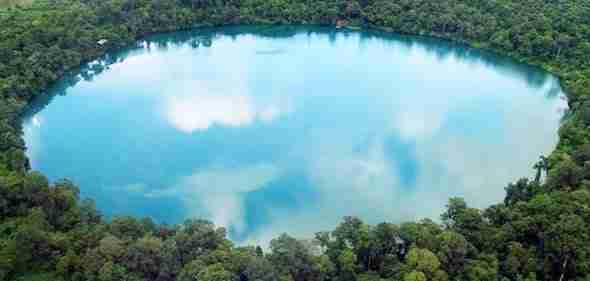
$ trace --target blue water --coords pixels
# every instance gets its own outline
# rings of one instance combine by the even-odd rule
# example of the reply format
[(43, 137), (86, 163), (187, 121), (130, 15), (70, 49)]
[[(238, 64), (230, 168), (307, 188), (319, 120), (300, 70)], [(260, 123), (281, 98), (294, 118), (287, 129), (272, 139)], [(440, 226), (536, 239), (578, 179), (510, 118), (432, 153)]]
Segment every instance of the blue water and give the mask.
[(158, 222), (177, 223), (189, 217), (203, 217), (228, 228), (231, 238), (239, 242), (263, 242), (284, 231), (304, 237), (333, 227), (345, 215), (356, 215), (368, 222), (398, 221), (429, 217), (437, 220), (449, 196), (463, 196), (474, 207), (484, 207), (502, 200), (506, 183), (532, 174), (532, 166), (541, 154), (549, 153), (556, 145), (558, 124), (567, 105), (557, 79), (546, 72), (497, 56), (444, 41), (366, 31), (359, 32), (313, 27), (234, 27), (156, 35), (91, 63), (67, 77), (36, 101), (24, 123), (26, 141), (32, 166), (52, 179), (69, 178), (81, 186), (81, 196), (94, 198), (104, 215), (128, 214), (153, 217)]

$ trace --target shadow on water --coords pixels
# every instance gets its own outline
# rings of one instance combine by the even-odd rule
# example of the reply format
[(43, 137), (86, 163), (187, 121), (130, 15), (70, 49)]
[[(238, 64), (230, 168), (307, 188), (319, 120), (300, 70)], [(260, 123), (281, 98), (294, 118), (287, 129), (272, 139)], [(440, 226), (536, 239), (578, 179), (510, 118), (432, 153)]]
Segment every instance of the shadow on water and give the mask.
[[(463, 44), (430, 37), (426, 37), (403, 35), (376, 30), (368, 30), (356, 31), (331, 27), (311, 26), (235, 26), (219, 28), (203, 28), (191, 31), (184, 31), (154, 35), (139, 41), (135, 44), (124, 49), (109, 53), (94, 61), (87, 63), (72, 71), (41, 94), (26, 107), (22, 115), (22, 120), (26, 121), (47, 106), (56, 95), (66, 95), (68, 89), (81, 81), (92, 81), (95, 77), (108, 70), (111, 65), (123, 62), (126, 58), (145, 51), (149, 53), (152, 49), (165, 50), (172, 47), (211, 48), (217, 38), (228, 36), (234, 40), (239, 36), (250, 35), (266, 38), (291, 38), (299, 34), (304, 34), (309, 37), (316, 35), (327, 35), (330, 42), (335, 43), (340, 37), (359, 36), (359, 42), (360, 46), (372, 40), (381, 40), (383, 44), (395, 47), (400, 47), (408, 51), (418, 47), (425, 50), (427, 54), (434, 55), (439, 61), (451, 58), (471, 64), (482, 64), (506, 75), (519, 78), (526, 82), (528, 86), (537, 89), (548, 86), (544, 95), (548, 98), (553, 98), (563, 91), (556, 77), (538, 67), (521, 63), (509, 57), (499, 55), (492, 52), (476, 49)], [(280, 54), (282, 50), (259, 51), (261, 55), (269, 55)]]
[(109, 69), (111, 65), (123, 62), (128, 57), (137, 51), (143, 49), (142, 43), (139, 42), (132, 46), (116, 52), (109, 53), (96, 60), (82, 65), (70, 71), (45, 91), (39, 94), (26, 106), (21, 115), (21, 120), (26, 121), (42, 110), (57, 96), (65, 96), (69, 88), (76, 86), (80, 81), (93, 81), (93, 79)]
[(520, 78), (526, 82), (528, 86), (537, 89), (544, 87), (548, 81), (552, 85), (547, 93), (547, 97), (552, 97), (558, 94), (561, 90), (558, 79), (554, 76), (539, 67), (521, 63), (512, 58), (489, 51), (474, 48), (465, 44), (429, 37), (403, 35), (377, 30), (358, 31), (346, 31), (344, 32), (359, 33), (361, 41), (361, 45), (365, 41), (379, 39), (388, 44), (401, 46), (407, 50), (415, 48), (422, 48), (429, 54), (434, 55), (438, 61), (445, 60), (451, 58), (471, 64), (481, 64), (494, 69), (500, 73)]

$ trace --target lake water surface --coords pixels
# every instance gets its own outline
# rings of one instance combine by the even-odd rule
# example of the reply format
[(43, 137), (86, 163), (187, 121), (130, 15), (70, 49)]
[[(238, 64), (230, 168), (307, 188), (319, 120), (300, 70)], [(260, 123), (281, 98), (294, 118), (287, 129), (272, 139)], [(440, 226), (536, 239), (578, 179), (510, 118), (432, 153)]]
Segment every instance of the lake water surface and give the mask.
[(122, 214), (150, 216), (159, 222), (177, 223), (189, 217), (203, 217), (228, 228), (231, 238), (238, 242), (255, 241), (264, 243), (281, 232), (304, 236), (334, 227), (345, 215), (355, 215), (371, 223), (408, 220), (425, 217), (438, 218), (450, 196), (463, 196), (474, 207), (484, 207), (502, 200), (506, 183), (531, 174), (534, 162), (555, 147), (560, 119), (567, 106), (557, 79), (544, 71), (484, 52), (438, 40), (365, 31), (358, 32), (312, 27), (233, 27), (153, 36), (126, 50), (113, 53), (66, 78), (36, 102), (25, 122), (25, 137), (32, 166), (54, 180), (67, 177), (81, 186), (81, 196), (95, 198), (98, 208), (107, 216)]

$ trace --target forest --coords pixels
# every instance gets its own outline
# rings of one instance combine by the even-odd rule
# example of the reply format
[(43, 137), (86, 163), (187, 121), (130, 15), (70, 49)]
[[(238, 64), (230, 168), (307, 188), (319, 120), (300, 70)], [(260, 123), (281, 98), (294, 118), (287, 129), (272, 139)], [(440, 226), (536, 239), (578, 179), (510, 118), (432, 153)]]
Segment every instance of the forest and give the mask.
[[(481, 281), (590, 280), (590, 1), (583, 0), (199, 0), (36, 0), (25, 5), (12, 4), (0, 10), (0, 280), (60, 280), (255, 281), (318, 281), (322, 280), (363, 281), (435, 281), (458, 280)], [(524, 178), (505, 186), (505, 200), (482, 210), (469, 207), (462, 198), (450, 198), (446, 209), (438, 221), (427, 219), (397, 224), (385, 222), (372, 226), (354, 217), (346, 217), (334, 230), (317, 233), (314, 240), (299, 240), (286, 234), (275, 238), (268, 249), (235, 246), (226, 236), (226, 230), (207, 221), (194, 219), (172, 226), (155, 224), (151, 219), (122, 216), (109, 219), (102, 216), (91, 199), (80, 199), (79, 188), (69, 180), (50, 182), (45, 176), (30, 169), (22, 136), (21, 117), (26, 107), (51, 84), (83, 63), (97, 58), (109, 51), (127, 46), (150, 34), (203, 27), (236, 24), (293, 24), (338, 25), (441, 38), (492, 51), (545, 69), (557, 75), (567, 95), (570, 109), (559, 131), (559, 143), (553, 152), (534, 165), (538, 175), (531, 179)]]

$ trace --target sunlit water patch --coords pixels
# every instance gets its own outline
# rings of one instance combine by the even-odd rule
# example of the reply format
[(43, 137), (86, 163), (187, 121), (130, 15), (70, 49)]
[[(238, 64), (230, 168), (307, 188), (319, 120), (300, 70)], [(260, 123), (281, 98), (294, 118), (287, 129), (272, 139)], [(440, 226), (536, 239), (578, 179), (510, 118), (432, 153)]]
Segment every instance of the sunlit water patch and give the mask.
[(345, 215), (356, 215), (369, 222), (409, 220), (424, 217), (438, 218), (449, 196), (463, 196), (473, 206), (484, 207), (502, 199), (506, 183), (531, 174), (534, 161), (554, 148), (560, 119), (567, 106), (556, 78), (541, 70), (473, 49), (437, 40), (369, 32), (355, 32), (318, 28), (256, 28), (234, 27), (162, 35), (148, 38), (132, 48), (114, 53), (91, 63), (65, 79), (37, 101), (25, 121), (25, 137), (32, 166), (53, 180), (68, 177), (80, 185), (82, 196), (94, 198), (100, 210), (108, 216), (126, 214), (152, 217), (159, 222), (176, 223), (188, 217), (204, 217), (228, 228), (233, 240), (265, 242), (283, 231), (304, 237), (332, 227)]

